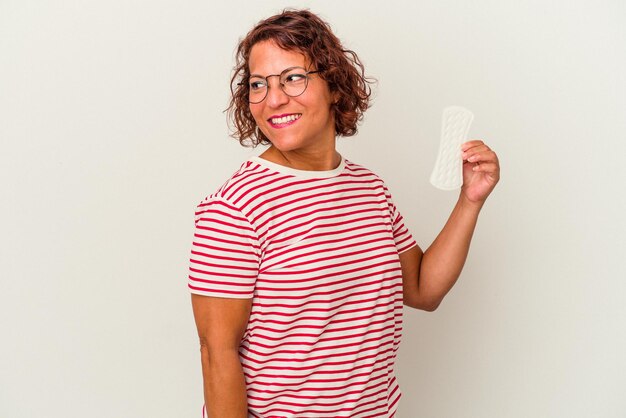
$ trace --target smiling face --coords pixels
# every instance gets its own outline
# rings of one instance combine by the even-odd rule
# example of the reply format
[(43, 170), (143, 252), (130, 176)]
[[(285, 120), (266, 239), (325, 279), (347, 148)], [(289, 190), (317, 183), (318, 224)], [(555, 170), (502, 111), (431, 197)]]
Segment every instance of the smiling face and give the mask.
[[(335, 123), (331, 105), (335, 99), (326, 82), (317, 73), (309, 75), (308, 85), (304, 93), (296, 97), (287, 96), (280, 87), (278, 77), (269, 77), (269, 89), (266, 97), (262, 102), (248, 105), (258, 127), (271, 142), (273, 146), (283, 153), (294, 152), (317, 154), (335, 147)], [(284, 50), (271, 41), (262, 41), (252, 47), (249, 59), (249, 74), (265, 77), (271, 74), (279, 74), (284, 70), (291, 67), (303, 67), (309, 72), (318, 68), (310, 68), (310, 63), (300, 51)]]

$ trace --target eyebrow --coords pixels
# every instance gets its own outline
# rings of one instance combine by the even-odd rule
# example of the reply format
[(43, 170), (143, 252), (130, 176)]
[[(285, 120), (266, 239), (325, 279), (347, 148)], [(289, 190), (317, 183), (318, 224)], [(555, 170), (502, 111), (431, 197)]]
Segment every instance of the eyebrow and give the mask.
[[(296, 66), (291, 66), (284, 69), (278, 74), (270, 74), (273, 75), (279, 75), (283, 73), (284, 71), (296, 68), (302, 68), (306, 73), (307, 69), (306, 68), (299, 65), (294, 65)], [(250, 77), (255, 77), (253, 76), (264, 78), (268, 77), (259, 74), (253, 73), (248, 76)]]

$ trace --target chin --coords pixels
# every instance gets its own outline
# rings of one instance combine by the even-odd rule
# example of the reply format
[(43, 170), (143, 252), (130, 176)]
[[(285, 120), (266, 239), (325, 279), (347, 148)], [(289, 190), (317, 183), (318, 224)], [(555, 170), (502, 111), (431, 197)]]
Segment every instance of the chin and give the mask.
[(296, 150), (301, 148), (305, 145), (302, 142), (296, 139), (288, 138), (281, 138), (283, 139), (275, 138), (268, 138), (272, 145), (278, 150), (282, 152), (287, 152)]

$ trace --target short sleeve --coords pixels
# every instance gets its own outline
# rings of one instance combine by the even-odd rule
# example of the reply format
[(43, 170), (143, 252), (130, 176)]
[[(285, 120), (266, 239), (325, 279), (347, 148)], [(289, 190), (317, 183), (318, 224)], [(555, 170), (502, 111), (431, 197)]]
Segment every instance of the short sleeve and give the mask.
[(385, 185), (385, 191), (388, 204), (391, 214), (393, 236), (398, 253), (401, 253), (417, 245), (417, 243), (409, 230), (404, 223), (404, 220), (400, 212), (394, 202), (390, 192)]
[(244, 299), (253, 297), (256, 280), (258, 275), (260, 259), (260, 246), (255, 230), (246, 216), (236, 207), (225, 200), (218, 197), (209, 197), (199, 204), (195, 213), (195, 227), (189, 266), (188, 286), (191, 293), (207, 296), (211, 296)]

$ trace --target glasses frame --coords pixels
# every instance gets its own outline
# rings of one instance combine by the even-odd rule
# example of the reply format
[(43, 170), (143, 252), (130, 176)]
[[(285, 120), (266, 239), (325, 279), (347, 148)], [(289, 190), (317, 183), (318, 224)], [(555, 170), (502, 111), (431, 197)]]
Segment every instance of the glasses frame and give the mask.
[[(265, 94), (261, 100), (252, 102), (250, 99), (250, 88), (248, 84), (248, 102), (252, 104), (256, 104), (260, 103), (265, 100), (269, 91), (270, 87), (269, 77), (279, 77), (279, 84), (281, 89), (287, 96), (292, 97), (297, 97), (301, 95), (305, 92), (308, 87), (309, 78), (309, 74), (313, 74), (322, 72), (322, 70), (316, 70), (308, 71), (303, 67), (298, 66), (295, 66), (284, 69), (280, 74), (271, 74), (264, 77), (257, 75), (254, 76), (261, 79), (265, 79), (267, 87), (265, 93)], [(305, 86), (302, 92), (296, 95), (291, 95), (286, 92), (284, 83), (280, 83), (282, 76), (286, 73), (295, 69), (302, 69), (304, 72), (301, 74), (305, 76)], [(236, 84), (239, 86), (244, 86), (249, 83), (250, 75), (245, 79)]]

